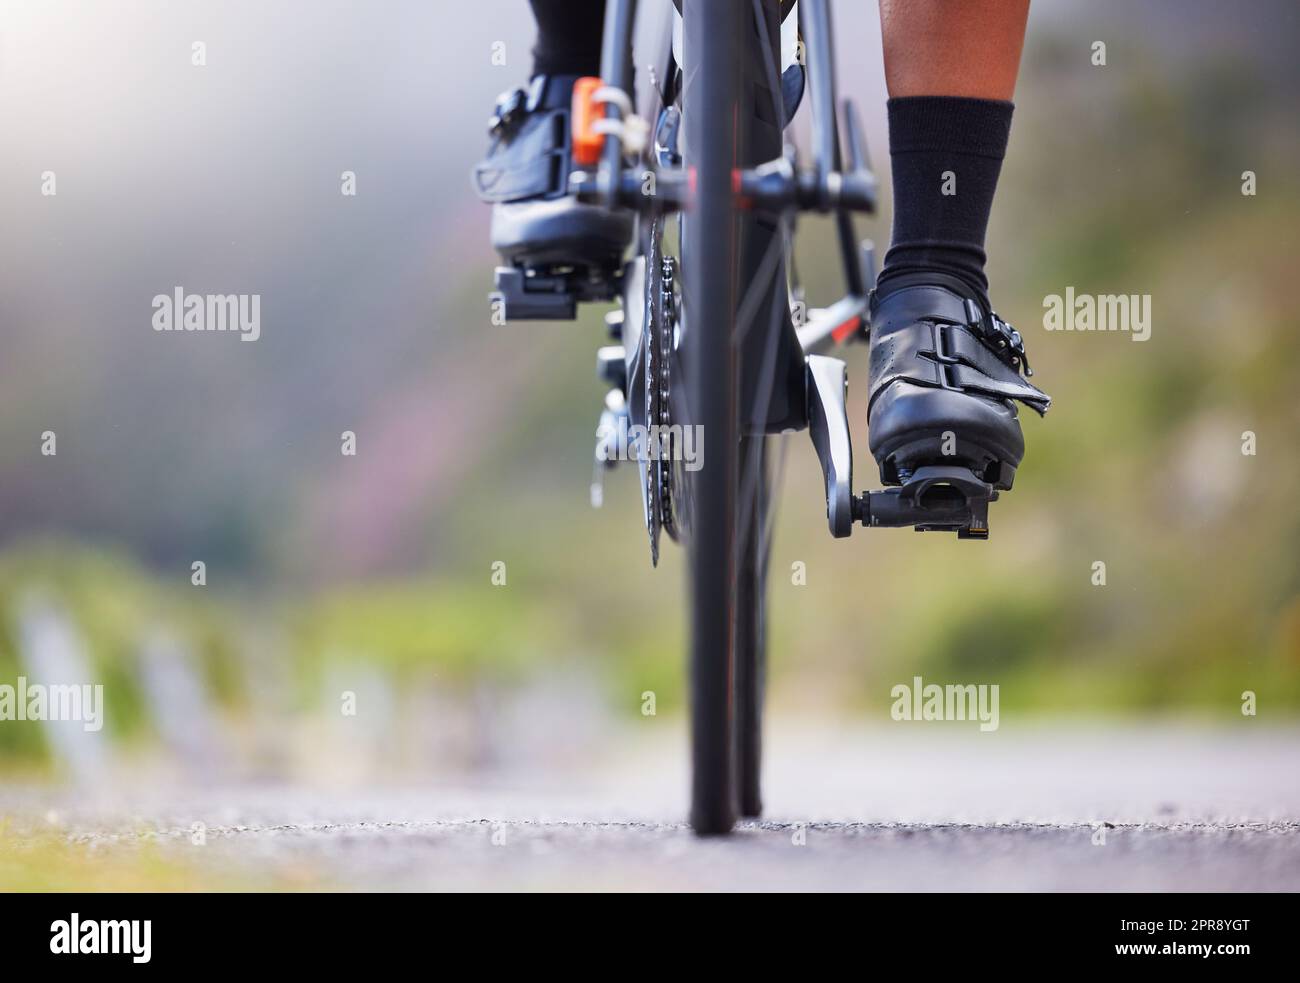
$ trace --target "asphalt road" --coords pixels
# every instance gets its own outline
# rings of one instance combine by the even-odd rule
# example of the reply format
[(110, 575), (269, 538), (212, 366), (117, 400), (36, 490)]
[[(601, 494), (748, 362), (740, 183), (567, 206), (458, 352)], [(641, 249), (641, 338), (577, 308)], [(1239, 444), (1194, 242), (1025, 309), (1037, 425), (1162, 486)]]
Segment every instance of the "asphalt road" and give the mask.
[[(384, 786), (310, 787), (270, 783), (193, 787), (168, 783), (96, 793), (31, 788), (0, 791), (0, 810), (10, 817), (10, 830), (50, 828), (101, 858), (131, 858), (144, 849), (201, 869), (260, 879), (269, 886), (383, 889), (1208, 890), (1300, 890), (1300, 731), (1247, 724), (1222, 729), (1117, 728), (1107, 725), (1027, 727), (1005, 722), (999, 732), (982, 735), (959, 726), (840, 729), (828, 725), (779, 727), (769, 740), (768, 816), (725, 839), (700, 840), (680, 821), (685, 811), (684, 745), (676, 722), (654, 722), (655, 732), (616, 741), (565, 767)], [(203, 823), (202, 843), (194, 843), (194, 823)]]

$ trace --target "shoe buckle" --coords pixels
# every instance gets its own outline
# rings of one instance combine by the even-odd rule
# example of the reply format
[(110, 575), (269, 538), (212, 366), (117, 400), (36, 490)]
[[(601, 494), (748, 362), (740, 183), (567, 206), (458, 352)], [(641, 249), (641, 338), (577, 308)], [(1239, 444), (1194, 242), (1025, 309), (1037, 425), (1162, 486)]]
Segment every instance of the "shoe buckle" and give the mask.
[(1030, 377), (1034, 374), (1029, 365), (1022, 335), (1008, 322), (1004, 320), (994, 311), (990, 311), (988, 318), (984, 317), (982, 311), (974, 301), (968, 298), (965, 302), (967, 317), (969, 326), (976, 330), (997, 355), (1011, 367), (1017, 370), (1023, 369), (1025, 375)]
[(489, 133), (496, 133), (508, 127), (514, 123), (524, 109), (526, 104), (527, 95), (522, 88), (516, 88), (502, 93), (498, 98), (492, 116), (489, 121)]

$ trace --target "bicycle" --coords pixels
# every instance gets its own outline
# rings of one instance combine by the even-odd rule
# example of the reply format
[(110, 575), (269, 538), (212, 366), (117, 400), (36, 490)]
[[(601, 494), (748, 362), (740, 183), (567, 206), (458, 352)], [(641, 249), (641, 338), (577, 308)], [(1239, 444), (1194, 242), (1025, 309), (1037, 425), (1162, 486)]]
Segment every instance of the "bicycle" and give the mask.
[[(574, 88), (571, 190), (582, 201), (635, 212), (638, 224), (633, 257), (616, 277), (595, 282), (498, 268), (493, 298), (508, 319), (566, 316), (583, 300), (616, 300), (619, 306), (606, 320), (616, 343), (600, 350), (599, 373), (610, 385), (596, 444), (596, 490), (611, 459), (608, 435), (630, 424), (648, 435), (637, 443), (636, 460), (653, 563), (664, 535), (688, 549), (692, 775), (691, 824), (702, 835), (728, 833), (739, 818), (761, 814), (762, 722), (766, 665), (766, 597), (779, 458), (771, 445), (784, 434), (808, 429), (823, 470), (830, 535), (847, 538), (855, 524), (953, 531), (961, 538), (986, 538), (988, 505), (999, 495), (987, 477), (961, 468), (921, 468), (899, 486), (854, 495), (845, 362), (824, 352), (869, 337), (868, 293), (875, 276), (870, 244), (857, 241), (852, 214), (875, 212), (876, 188), (854, 106), (842, 106), (846, 169), (837, 109), (830, 0), (802, 0), (793, 19), (794, 0), (662, 3), (656, 57), (635, 100), (631, 46), (637, 0), (608, 0), (600, 76)], [(806, 211), (834, 215), (846, 289), (844, 298), (795, 321), (804, 296), (790, 257), (796, 215)], [(807, 88), (812, 104), (812, 164), (802, 168), (784, 133)], [(707, 436), (707, 451), (695, 469), (683, 466), (677, 443), (688, 426)]]

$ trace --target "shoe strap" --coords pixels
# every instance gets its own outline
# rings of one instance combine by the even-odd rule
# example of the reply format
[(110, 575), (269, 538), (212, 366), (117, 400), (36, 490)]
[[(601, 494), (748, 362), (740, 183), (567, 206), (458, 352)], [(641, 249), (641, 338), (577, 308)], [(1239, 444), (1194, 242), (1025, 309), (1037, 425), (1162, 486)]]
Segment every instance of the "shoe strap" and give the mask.
[(1017, 369), (1013, 368), (991, 351), (982, 341), (972, 336), (965, 325), (935, 324), (935, 334), (941, 338), (942, 352), (934, 352), (936, 362), (948, 365), (948, 376), (953, 385), (966, 391), (978, 392), (1021, 401), (1043, 416), (1050, 407), (1051, 397), (1023, 378)]
[(1020, 333), (994, 313), (985, 314), (975, 302), (943, 287), (917, 286), (900, 289), (877, 304), (872, 314), (871, 401), (892, 382), (902, 380), (918, 385), (959, 390), (1022, 402), (1043, 416), (1050, 406), (1052, 398), (1022, 377), (1021, 370), (1029, 371)]
[(567, 192), (566, 162), (569, 156), (569, 110), (567, 102), (559, 98), (566, 90), (567, 77), (536, 76), (528, 87), (506, 91), (498, 99), (488, 126), (495, 143), (488, 157), (474, 167), (473, 181), (480, 198), (490, 204), (561, 196)]
[(567, 158), (567, 115), (562, 111), (553, 111), (534, 119), (533, 125), (521, 125), (508, 146), (494, 153), (475, 167), (473, 174), (474, 185), (480, 197), (488, 203), (510, 202), (557, 196), (565, 192), (564, 162)]

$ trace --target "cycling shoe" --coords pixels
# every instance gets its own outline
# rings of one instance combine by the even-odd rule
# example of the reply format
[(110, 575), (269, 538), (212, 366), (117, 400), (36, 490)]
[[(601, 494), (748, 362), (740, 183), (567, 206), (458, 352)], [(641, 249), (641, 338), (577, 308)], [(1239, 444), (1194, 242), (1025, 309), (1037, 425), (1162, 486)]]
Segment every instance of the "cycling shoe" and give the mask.
[(869, 445), (885, 485), (906, 484), (921, 468), (960, 467), (997, 489), (1010, 489), (1025, 450), (1016, 404), (1020, 402), (1045, 415), (1051, 398), (1021, 377), (1030, 374), (1020, 334), (993, 312), (982, 298), (955, 279), (935, 276), (924, 282), (897, 287), (882, 298), (872, 296), (869, 377)]
[(617, 269), (633, 231), (633, 215), (579, 202), (567, 192), (571, 160), (570, 112), (575, 75), (539, 75), (526, 87), (510, 91), (500, 96), (490, 123), (491, 144), (487, 157), (473, 169), (474, 186), (483, 200), (493, 204), (491, 242), (507, 264), (541, 274), (570, 267), (605, 275)]

